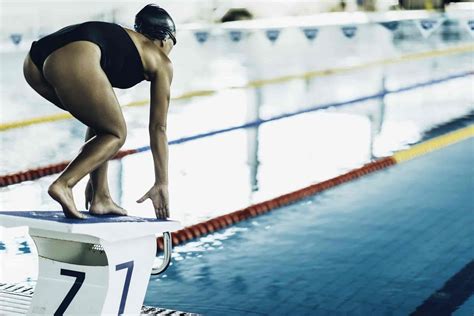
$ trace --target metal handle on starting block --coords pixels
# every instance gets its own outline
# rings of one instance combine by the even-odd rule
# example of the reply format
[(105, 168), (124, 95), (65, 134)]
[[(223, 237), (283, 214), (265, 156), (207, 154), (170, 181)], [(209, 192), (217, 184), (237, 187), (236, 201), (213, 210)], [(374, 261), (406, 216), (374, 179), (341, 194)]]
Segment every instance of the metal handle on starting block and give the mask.
[(163, 262), (158, 266), (153, 266), (151, 274), (154, 275), (158, 275), (164, 272), (168, 267), (170, 263), (171, 259), (172, 249), (172, 245), (171, 234), (168, 232), (164, 232), (163, 235), (163, 241), (164, 249), (163, 251), (164, 255)]

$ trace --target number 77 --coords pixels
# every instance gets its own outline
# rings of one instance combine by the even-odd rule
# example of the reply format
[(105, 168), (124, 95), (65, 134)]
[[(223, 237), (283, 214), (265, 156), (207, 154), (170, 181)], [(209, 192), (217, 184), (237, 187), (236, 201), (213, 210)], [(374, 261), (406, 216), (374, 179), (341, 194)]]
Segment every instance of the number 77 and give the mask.
[[(60, 274), (62, 275), (74, 277), (76, 278), (73, 285), (63, 300), (54, 314), (54, 316), (58, 316), (63, 315), (66, 310), (69, 306), (73, 299), (76, 295), (81, 287), (85, 279), (85, 272), (71, 270), (65, 269), (61, 269)], [(124, 286), (119, 307), (118, 315), (123, 314), (128, 294), (130, 283), (134, 265), (134, 261), (127, 262), (116, 265), (116, 271), (127, 269)]]

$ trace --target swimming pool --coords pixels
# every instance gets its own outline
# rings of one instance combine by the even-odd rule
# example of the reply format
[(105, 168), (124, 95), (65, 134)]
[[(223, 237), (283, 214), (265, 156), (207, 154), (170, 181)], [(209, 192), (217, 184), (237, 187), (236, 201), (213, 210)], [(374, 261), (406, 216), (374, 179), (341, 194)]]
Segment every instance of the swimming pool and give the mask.
[[(462, 307), (452, 306), (453, 315), (471, 315), (474, 310), (474, 296), (465, 302), (472, 293), (472, 281), (465, 280), (474, 275), (472, 227), (474, 223), (473, 197), (474, 172), (471, 167), (474, 147), (474, 140), (470, 139), (420, 158), (324, 192), (294, 205), (288, 206), (188, 244), (176, 247), (173, 264), (163, 276), (151, 279), (145, 303), (193, 310), (206, 315), (236, 314), (263, 315), (327, 315), (347, 313), (351, 315), (407, 315), (426, 304), (424, 314), (439, 315), (434, 308), (439, 301), (461, 299)], [(469, 269), (460, 278), (453, 277), (469, 264)], [(431, 295), (438, 295), (438, 302), (426, 302)], [(443, 289), (448, 280), (454, 280), (455, 284)]]
[[(199, 78), (177, 83), (179, 91), (208, 88), (217, 90), (211, 95), (174, 101), (170, 112), (169, 139), (174, 140), (253, 122), (259, 123), (170, 146), (171, 216), (187, 226), (328, 179), (423, 140), (435, 128), (462, 117), (471, 119), (474, 108), (472, 85), (472, 51), (410, 59), (321, 75), (241, 88), (221, 88), (313, 69), (334, 69), (367, 63), (380, 58), (388, 58), (431, 50), (447, 50), (473, 42), (468, 38), (446, 39), (437, 36), (421, 41), (421, 37), (391, 38), (385, 30), (372, 28), (354, 43), (343, 37), (337, 27), (320, 33), (319, 44), (308, 44), (302, 36), (297, 39), (301, 59), (291, 57), (291, 34), (287, 34), (274, 44), (261, 41), (261, 34), (254, 35), (235, 52), (216, 60), (207, 68), (196, 64), (180, 78), (189, 78), (192, 70), (212, 79), (205, 83)], [(473, 187), (469, 164), (472, 159), (472, 144), (470, 140), (322, 194), (176, 248), (173, 264), (165, 276), (152, 278), (145, 303), (207, 314), (240, 313), (269, 314), (350, 312), (362, 314), (369, 312), (401, 315), (412, 312), (473, 259), (468, 255), (472, 245), (466, 223), (472, 221), (468, 189)], [(57, 122), (4, 131), (0, 134), (2, 144), (1, 169), (2, 174), (66, 160), (73, 156), (83, 141), (84, 128), (70, 119)], [(134, 215), (153, 217), (149, 205), (138, 205), (134, 202), (152, 179), (150, 154), (145, 151), (111, 163), (110, 180), (113, 197)], [(2, 100), (8, 107), (1, 119), (6, 121), (57, 112), (27, 89), (19, 72), (23, 52), (8, 52), (1, 55), (8, 66), (2, 74)], [(0, 231), (2, 266), (0, 281), (16, 282), (31, 281), (36, 277), (35, 249), (23, 229), (12, 233)], [(45, 193), (52, 176), (0, 189), (0, 209), (5, 210), (23, 209), (49, 210), (58, 208)], [(136, 148), (148, 144), (146, 108), (128, 107), (124, 110), (130, 133), (125, 148)], [(210, 56), (208, 51), (194, 43), (188, 47), (198, 50), (191, 62)], [(143, 86), (128, 94), (119, 93), (123, 101), (142, 97)], [(209, 44), (231, 53), (236, 47), (215, 41)], [(83, 206), (83, 181), (75, 191), (77, 204)], [(472, 309), (472, 298), (464, 302), (457, 312), (461, 315)], [(378, 50), (370, 49), (370, 34), (382, 41)], [(250, 45), (261, 45), (242, 59), (241, 53)], [(358, 53), (347, 57), (344, 50), (356, 45)], [(282, 55), (270, 55), (278, 49)]]
[[(474, 183), (474, 172), (471, 167), (474, 147), (474, 139), (471, 138), (419, 158), (324, 192), (294, 204), (209, 235), (175, 248), (171, 265), (164, 276), (151, 277), (145, 301), (146, 305), (191, 311), (208, 315), (270, 314), (327, 315), (332, 314), (369, 315), (438, 315), (442, 314), (471, 315), (473, 310), (474, 242), (471, 229), (474, 220), (472, 188)], [(9, 262), (6, 271), (21, 267), (25, 276), (35, 268), (30, 241), (24, 238), (17, 238), (14, 244), (2, 244)], [(458, 123), (462, 125), (472, 124), (472, 117)]]

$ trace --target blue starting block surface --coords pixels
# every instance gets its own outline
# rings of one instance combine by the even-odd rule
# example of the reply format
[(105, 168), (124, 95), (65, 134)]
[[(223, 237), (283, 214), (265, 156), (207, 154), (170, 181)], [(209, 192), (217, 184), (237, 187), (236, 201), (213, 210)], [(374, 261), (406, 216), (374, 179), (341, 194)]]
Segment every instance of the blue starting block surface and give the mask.
[(51, 221), (62, 223), (73, 224), (82, 224), (105, 223), (117, 223), (130, 222), (134, 223), (149, 222), (166, 222), (166, 220), (162, 220), (151, 218), (145, 218), (130, 216), (106, 215), (92, 215), (87, 212), (80, 212), (88, 218), (84, 219), (74, 219), (66, 218), (62, 211), (0, 211), (0, 216), (3, 215), (28, 218), (40, 220)]
[(62, 211), (2, 211), (0, 214), (0, 226), (9, 227), (28, 226), (29, 228), (38, 229), (61, 233), (79, 234), (93, 236), (102, 239), (112, 241), (124, 239), (130, 239), (132, 236), (137, 237), (153, 234), (160, 234), (164, 232), (170, 232), (182, 228), (179, 222), (172, 220), (162, 220), (151, 218), (145, 218), (130, 216), (100, 215), (94, 216), (86, 212), (82, 213), (88, 217), (85, 219), (70, 219), (65, 217)]

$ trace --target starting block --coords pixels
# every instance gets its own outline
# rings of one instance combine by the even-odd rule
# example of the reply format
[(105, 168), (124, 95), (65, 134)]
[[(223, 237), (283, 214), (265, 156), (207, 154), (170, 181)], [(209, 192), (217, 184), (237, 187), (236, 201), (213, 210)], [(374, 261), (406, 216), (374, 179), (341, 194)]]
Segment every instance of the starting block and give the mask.
[[(0, 226), (9, 227), (28, 226), (30, 235), (35, 242), (39, 258), (38, 278), (28, 315), (123, 315), (139, 315), (152, 271), (156, 274), (163, 272), (167, 267), (171, 258), (171, 242), (169, 232), (180, 229), (181, 225), (178, 221), (153, 219), (125, 216), (89, 216), (84, 220), (65, 218), (63, 212), (47, 211), (14, 211), (10, 212), (0, 212)], [(164, 234), (164, 263), (158, 268), (152, 268), (156, 253), (156, 234)]]

